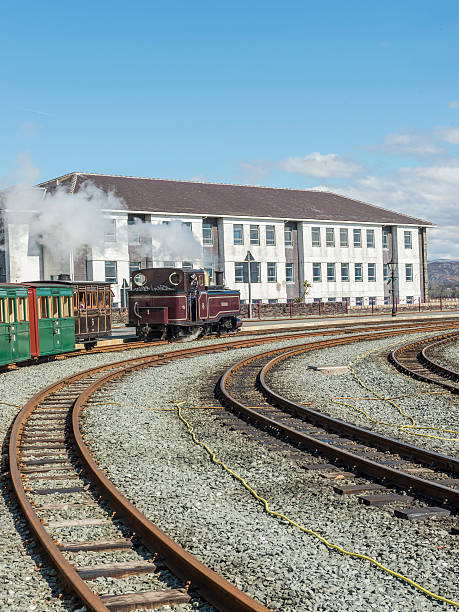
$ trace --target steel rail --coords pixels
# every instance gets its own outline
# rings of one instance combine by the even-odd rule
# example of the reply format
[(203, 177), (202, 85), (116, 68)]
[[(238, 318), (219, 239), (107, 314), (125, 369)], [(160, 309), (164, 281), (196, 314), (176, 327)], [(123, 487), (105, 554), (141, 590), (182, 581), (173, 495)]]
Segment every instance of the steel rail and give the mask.
[[(359, 469), (362, 473), (374, 478), (387, 480), (402, 488), (414, 491), (421, 495), (446, 502), (452, 506), (459, 508), (459, 491), (429, 480), (424, 479), (381, 464), (342, 449), (328, 442), (323, 442), (303, 432), (297, 431), (244, 405), (232, 396), (227, 389), (229, 380), (237, 371), (256, 359), (277, 353), (258, 373), (258, 382), (264, 395), (271, 404), (284, 408), (298, 416), (319, 425), (327, 430), (395, 452), (402, 456), (413, 458), (420, 462), (456, 473), (459, 472), (459, 461), (452, 457), (429, 451), (342, 421), (308, 408), (279, 395), (266, 384), (266, 375), (269, 370), (282, 360), (301, 354), (318, 349), (374, 339), (373, 334), (367, 336), (351, 337), (321, 341), (300, 346), (288, 352), (284, 349), (266, 352), (261, 355), (240, 361), (227, 370), (220, 380), (220, 392), (224, 402), (249, 420), (281, 433), (284, 437), (303, 447), (319, 451), (322, 455)], [(376, 338), (385, 337), (382, 333)]]
[(443, 344), (449, 343), (459, 339), (459, 335), (454, 335), (450, 334), (443, 338), (423, 340), (409, 343), (391, 352), (389, 358), (392, 364), (400, 371), (408, 375), (421, 381), (435, 384), (443, 387), (447, 389), (452, 393), (459, 393), (459, 386), (448, 381), (459, 382), (459, 372), (454, 371), (439, 364), (429, 357), (428, 353)]

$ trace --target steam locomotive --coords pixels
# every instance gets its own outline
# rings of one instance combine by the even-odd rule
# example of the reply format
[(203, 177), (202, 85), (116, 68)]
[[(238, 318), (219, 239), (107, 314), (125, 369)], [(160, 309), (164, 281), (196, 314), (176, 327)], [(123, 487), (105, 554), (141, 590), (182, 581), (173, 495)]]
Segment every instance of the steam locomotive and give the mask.
[(201, 269), (147, 268), (133, 272), (128, 300), (128, 325), (136, 328), (137, 337), (146, 340), (163, 339), (189, 341), (203, 335), (237, 331), (242, 324), (238, 316), (240, 308), (240, 293), (236, 290), (229, 290), (222, 286), (209, 286), (209, 278), (206, 272)]

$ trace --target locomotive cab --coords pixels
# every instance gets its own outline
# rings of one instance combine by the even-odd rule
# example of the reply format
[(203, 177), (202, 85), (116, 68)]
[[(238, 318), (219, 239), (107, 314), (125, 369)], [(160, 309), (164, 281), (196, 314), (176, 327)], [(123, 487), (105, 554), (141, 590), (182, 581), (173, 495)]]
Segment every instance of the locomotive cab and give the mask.
[(138, 337), (147, 340), (158, 339), (171, 339), (193, 340), (202, 334), (219, 333), (226, 331), (237, 331), (240, 325), (238, 317), (240, 306), (239, 291), (209, 287), (208, 275), (201, 269), (155, 268), (147, 268), (133, 272), (131, 280), (132, 289), (129, 293), (129, 325), (136, 327)]

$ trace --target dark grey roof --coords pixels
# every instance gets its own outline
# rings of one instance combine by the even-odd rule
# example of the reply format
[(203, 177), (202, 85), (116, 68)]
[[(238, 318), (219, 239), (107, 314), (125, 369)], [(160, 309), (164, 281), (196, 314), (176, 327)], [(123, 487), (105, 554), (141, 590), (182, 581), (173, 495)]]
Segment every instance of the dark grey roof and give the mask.
[(302, 219), (393, 224), (434, 225), (432, 223), (333, 193), (320, 191), (195, 182), (143, 178), (75, 172), (40, 184), (39, 186), (53, 190), (57, 184), (68, 185), (69, 191), (76, 192), (84, 182), (90, 181), (106, 192), (111, 191), (124, 200), (128, 210), (154, 213), (165, 212), (169, 213), (211, 216), (252, 216), (257, 218)]

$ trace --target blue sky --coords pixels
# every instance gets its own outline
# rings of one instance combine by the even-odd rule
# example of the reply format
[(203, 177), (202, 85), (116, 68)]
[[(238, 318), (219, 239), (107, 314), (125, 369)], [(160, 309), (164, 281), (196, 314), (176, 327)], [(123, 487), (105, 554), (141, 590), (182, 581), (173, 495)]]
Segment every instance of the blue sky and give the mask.
[(8, 177), (20, 157), (27, 152), (43, 180), (75, 170), (130, 175), (309, 188), (325, 188), (438, 222), (440, 229), (432, 232), (430, 256), (459, 258), (456, 234), (459, 217), (459, 7), (458, 1), (350, 2), (201, 2), (79, 2), (6, 2), (2, 3), (0, 127), (0, 176)]

